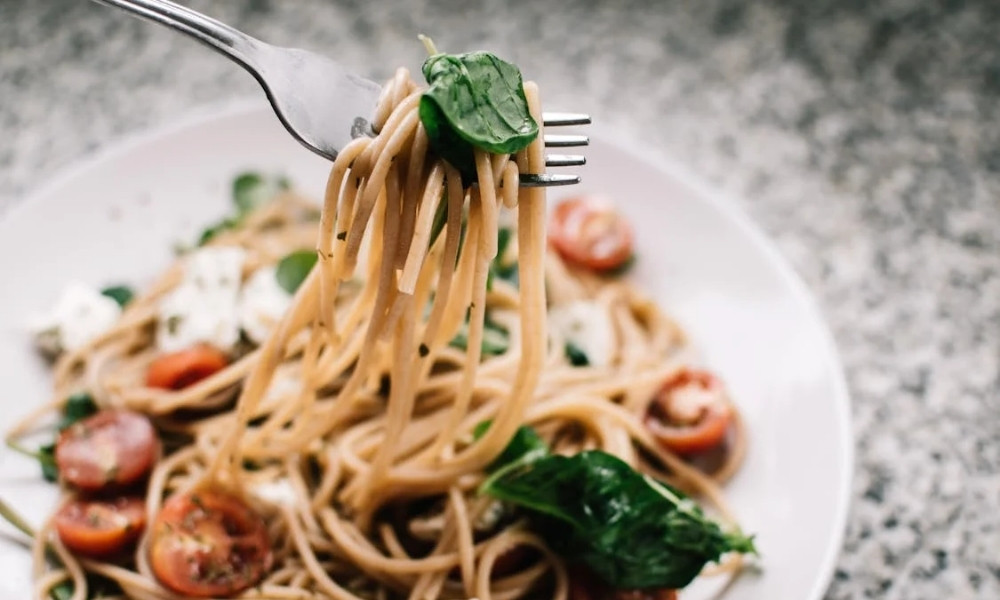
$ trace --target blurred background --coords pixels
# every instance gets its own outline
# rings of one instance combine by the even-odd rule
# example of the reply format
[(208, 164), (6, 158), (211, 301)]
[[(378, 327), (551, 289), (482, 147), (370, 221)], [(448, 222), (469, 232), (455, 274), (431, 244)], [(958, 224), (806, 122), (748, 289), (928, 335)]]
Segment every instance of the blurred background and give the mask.
[[(846, 542), (827, 598), (1000, 598), (1000, 228), (1000, 3), (995, 0), (906, 0), (871, 2), (858, 0), (508, 1), (502, 2), (331, 0), (191, 0), (186, 4), (273, 43), (304, 47), (330, 55), (373, 79), (387, 77), (396, 64), (417, 70), (425, 53), (415, 34), (427, 33), (445, 50), (489, 49), (520, 65), (525, 75), (540, 82), (549, 107), (590, 112), (600, 126), (630, 135), (724, 191), (772, 236), (817, 297), (843, 355), (853, 398), (857, 470)], [(219, 102), (261, 94), (253, 80), (238, 68), (189, 40), (84, 0), (0, 0), (0, 213), (76, 158), (122, 136)]]

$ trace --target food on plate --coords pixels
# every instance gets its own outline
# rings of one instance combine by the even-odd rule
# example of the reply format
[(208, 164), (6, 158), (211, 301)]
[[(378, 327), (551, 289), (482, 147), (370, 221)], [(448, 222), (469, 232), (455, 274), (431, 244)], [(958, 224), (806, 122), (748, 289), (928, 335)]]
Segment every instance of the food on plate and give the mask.
[[(621, 275), (635, 255), (632, 226), (611, 202), (582, 194), (557, 203), (549, 219), (544, 189), (519, 187), (519, 174), (543, 172), (545, 165), (538, 91), (514, 66), (488, 53), (434, 54), (424, 63), (425, 88), (400, 69), (384, 88), (373, 124), (374, 136), (354, 139), (333, 163), (321, 211), (279, 178), (244, 173), (234, 183), (235, 214), (212, 225), (140, 294), (118, 285), (114, 294), (78, 289), (37, 332), (40, 346), (53, 356), (54, 400), (13, 429), (8, 441), (37, 460), (65, 494), (61, 506), (35, 537), (36, 596), (86, 598), (100, 585), (128, 598), (595, 598), (669, 598), (700, 575), (737, 573), (755, 545), (737, 526), (719, 487), (738, 467), (746, 437), (737, 411), (716, 376), (686, 363), (688, 343), (679, 326)], [(23, 438), (50, 417), (61, 430), (54, 445), (28, 449)], [(722, 453), (721, 466), (704, 471), (687, 457), (710, 449)], [(73, 320), (98, 312), (103, 318), (78, 329)]]

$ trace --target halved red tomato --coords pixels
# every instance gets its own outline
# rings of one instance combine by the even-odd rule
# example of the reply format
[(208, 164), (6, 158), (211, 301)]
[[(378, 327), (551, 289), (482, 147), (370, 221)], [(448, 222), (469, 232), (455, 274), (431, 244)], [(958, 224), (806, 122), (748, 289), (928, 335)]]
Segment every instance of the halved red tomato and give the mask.
[(141, 535), (146, 523), (145, 503), (141, 497), (127, 496), (109, 500), (90, 500), (76, 499), (64, 505), (55, 515), (54, 524), (60, 540), (71, 551), (79, 555), (98, 558), (116, 555), (132, 547)]
[(150, 543), (150, 560), (153, 572), (161, 584), (179, 594), (197, 597), (213, 597), (234, 595), (257, 584), (271, 567), (273, 558), (264, 520), (238, 497), (220, 491), (202, 490), (173, 496), (166, 501), (153, 526)]
[(120, 487), (139, 481), (150, 472), (158, 454), (159, 442), (156, 432), (148, 418), (141, 414), (123, 410), (103, 410), (65, 429), (59, 436), (55, 451), (55, 458), (62, 478), (69, 484), (85, 491), (105, 491), (109, 487)]
[(712, 449), (723, 443), (732, 421), (732, 409), (725, 390), (720, 380), (709, 372), (691, 369), (683, 369), (664, 383), (650, 404), (645, 421), (646, 426), (662, 446), (679, 454), (695, 454)]
[(221, 351), (209, 345), (201, 344), (194, 347), (160, 356), (151, 363), (147, 371), (146, 382), (149, 387), (176, 390), (182, 389), (206, 378), (225, 368), (229, 363), (227, 355)]
[(632, 227), (619, 212), (608, 202), (592, 196), (580, 196), (565, 200), (558, 204), (551, 215), (549, 229), (549, 240), (564, 259), (578, 266), (601, 272), (611, 271), (623, 266), (634, 255)]

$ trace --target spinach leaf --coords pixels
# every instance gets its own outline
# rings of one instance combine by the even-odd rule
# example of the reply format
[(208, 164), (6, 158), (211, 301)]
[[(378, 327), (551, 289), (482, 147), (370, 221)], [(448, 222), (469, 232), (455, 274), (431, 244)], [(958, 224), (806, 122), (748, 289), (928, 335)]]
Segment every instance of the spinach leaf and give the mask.
[(633, 253), (621, 264), (614, 268), (609, 270), (603, 271), (602, 274), (609, 277), (619, 277), (624, 275), (632, 269), (637, 261), (637, 255)]
[(571, 562), (584, 564), (614, 588), (682, 588), (692, 581), (708, 562), (716, 561), (726, 552), (755, 552), (753, 540), (739, 533), (725, 533), (690, 500), (664, 485), (638, 473), (620, 459), (596, 449), (572, 456), (550, 455), (536, 460), (512, 464), (483, 483), (482, 492), (520, 507), (528, 513), (532, 528), (552, 544), (554, 550)]
[(60, 431), (69, 427), (75, 423), (96, 413), (98, 408), (92, 397), (88, 393), (79, 392), (68, 397), (62, 411), (62, 418), (60, 419), (59, 426)]
[(538, 125), (530, 114), (523, 89), (521, 73), (517, 67), (485, 51), (453, 55), (440, 53), (432, 55), (424, 62), (422, 70), (429, 86), (420, 99), (419, 114), (433, 150), (460, 171), (466, 184), (475, 180), (476, 173), (472, 148), (479, 148), (494, 153), (514, 153), (524, 148), (538, 136)]
[(513, 230), (509, 228), (500, 228), (498, 231), (498, 249), (496, 257), (490, 263), (487, 280), (487, 289), (492, 290), (494, 280), (498, 278), (508, 282), (516, 287), (519, 286), (519, 266), (516, 260), (508, 262), (505, 255), (514, 234)]
[(225, 217), (219, 221), (206, 227), (199, 236), (195, 246), (202, 247), (222, 232), (235, 228), (239, 223), (238, 219), (231, 217)]
[(74, 587), (72, 580), (67, 580), (53, 587), (50, 592), (50, 597), (54, 600), (68, 600), (73, 597)]
[[(549, 449), (544, 441), (530, 426), (520, 426), (504, 449), (491, 464), (487, 466), (487, 472), (492, 473), (515, 463), (521, 463), (536, 460), (549, 455)], [(473, 431), (473, 436), (477, 441), (486, 433), (492, 424), (492, 420), (487, 420), (478, 424)]]
[(234, 179), (231, 188), (232, 200), (236, 210), (235, 215), (226, 217), (206, 227), (200, 234), (196, 243), (196, 247), (201, 247), (223, 232), (237, 227), (246, 215), (269, 201), (280, 192), (292, 188), (289, 180), (282, 176), (266, 176), (256, 172), (249, 171), (238, 174)]
[(244, 215), (265, 204), (281, 191), (287, 190), (291, 187), (288, 179), (282, 176), (268, 177), (256, 172), (244, 172), (235, 177), (232, 184), (232, 198), (239, 215)]
[[(98, 408), (92, 397), (85, 393), (76, 393), (67, 398), (62, 410), (62, 415), (58, 423), (58, 429), (61, 431), (71, 426), (75, 423), (97, 412)], [(8, 446), (23, 455), (38, 461), (44, 480), (51, 482), (58, 481), (59, 472), (55, 457), (55, 443), (39, 446), (37, 450), (31, 451), (12, 440), (8, 440)]]
[[(87, 600), (99, 600), (105, 598), (117, 597), (122, 595), (123, 591), (119, 585), (114, 581), (105, 577), (95, 574), (87, 573)], [(71, 580), (67, 580), (52, 588), (50, 595), (51, 600), (69, 600), (73, 595), (75, 588)]]
[(55, 443), (40, 446), (38, 450), (34, 455), (39, 462), (43, 477), (47, 482), (58, 482), (59, 472), (55, 457)]
[(433, 246), (444, 229), (447, 222), (448, 208), (447, 196), (445, 196), (439, 204), (437, 208), (431, 230), (431, 235), (428, 244), (428, 248)]
[[(501, 326), (486, 318), (484, 324), (483, 334), (481, 346), (481, 352), (483, 356), (495, 356), (503, 354), (508, 350), (510, 343), (509, 336), (509, 332)], [(468, 324), (466, 321), (448, 345), (461, 350), (466, 350), (468, 346)]]
[(279, 261), (276, 270), (276, 277), (280, 286), (290, 294), (294, 294), (316, 264), (318, 257), (316, 252), (311, 250), (301, 250), (290, 253)]
[(107, 287), (101, 290), (101, 294), (114, 300), (123, 308), (134, 298), (134, 292), (130, 287), (122, 285), (116, 285)]
[(31, 459), (38, 461), (40, 466), (43, 478), (47, 481), (55, 483), (58, 479), (58, 469), (55, 459), (55, 444), (44, 445), (33, 451), (22, 446), (13, 440), (7, 440), (7, 447)]
[(575, 367), (582, 367), (590, 365), (589, 357), (587, 355), (581, 348), (571, 341), (567, 341), (565, 344), (564, 352), (571, 365)]

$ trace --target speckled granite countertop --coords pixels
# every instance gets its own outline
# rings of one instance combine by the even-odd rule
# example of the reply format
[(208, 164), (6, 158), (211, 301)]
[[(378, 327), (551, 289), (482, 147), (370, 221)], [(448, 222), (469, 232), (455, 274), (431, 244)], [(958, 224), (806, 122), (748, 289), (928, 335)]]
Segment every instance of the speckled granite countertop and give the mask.
[[(995, 0), (873, 3), (836, 0), (699, 1), (686, 2), (506, 0), (487, 9), (454, 0), (397, 3), (341, 0), (190, 2), (193, 6), (273, 42), (321, 50), (359, 69), (412, 62), (414, 32), (425, 31), (450, 48), (487, 47), (511, 58), (542, 83), (551, 105), (586, 110), (663, 151), (733, 195), (776, 241), (818, 298), (843, 353), (854, 401), (857, 466), (848, 536), (827, 598), (1000, 599), (1000, 99), (1000, 5)], [(258, 93), (249, 76), (194, 44), (82, 0), (0, 0), (0, 212), (60, 167), (122, 134), (168, 121), (202, 104)]]

